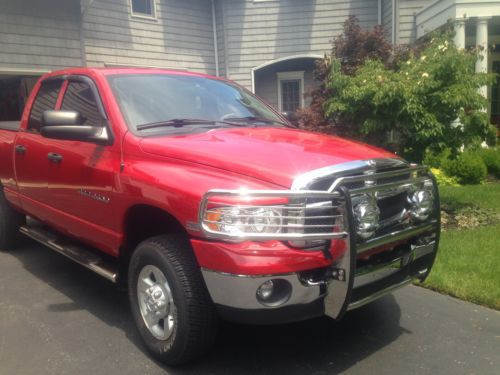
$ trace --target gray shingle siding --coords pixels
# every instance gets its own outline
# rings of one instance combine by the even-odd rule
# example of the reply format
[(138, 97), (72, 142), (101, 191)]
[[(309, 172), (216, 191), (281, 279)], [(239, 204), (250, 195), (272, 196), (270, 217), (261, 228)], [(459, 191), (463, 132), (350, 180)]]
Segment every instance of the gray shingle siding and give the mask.
[(87, 64), (91, 66), (102, 66), (107, 64), (155, 66), (180, 68), (215, 74), (215, 64), (211, 10), (210, 1), (190, 0), (166, 0), (156, 1), (156, 20), (137, 18), (130, 15), (130, 0), (95, 0), (88, 10), (84, 18), (83, 27)]
[(397, 13), (398, 17), (397, 22), (398, 27), (397, 38), (396, 42), (399, 44), (409, 44), (415, 41), (416, 35), (415, 14), (420, 10), (435, 0), (398, 0)]
[(331, 48), (331, 39), (341, 33), (343, 23), (349, 15), (356, 15), (364, 27), (371, 28), (377, 24), (377, 0), (358, 0), (342, 1), (320, 0), (313, 1), (293, 0), (282, 0), (271, 2), (255, 3), (251, 0), (220, 0), (223, 4), (225, 10), (226, 38), (227, 53), (226, 60), (226, 69), (228, 77), (250, 88), (251, 84), (251, 69), (266, 62), (293, 55), (310, 54), (322, 55)]
[(80, 10), (77, 1), (51, 0), (30, 0), (16, 1), (0, 0), (0, 71), (22, 69), (49, 70), (72, 66), (80, 66), (82, 62), (82, 57), (80, 39)]

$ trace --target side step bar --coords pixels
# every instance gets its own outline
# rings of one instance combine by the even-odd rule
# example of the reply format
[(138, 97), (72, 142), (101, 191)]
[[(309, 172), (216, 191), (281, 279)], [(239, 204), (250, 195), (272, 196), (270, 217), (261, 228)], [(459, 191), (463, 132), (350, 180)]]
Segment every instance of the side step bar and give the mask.
[(19, 228), (21, 233), (54, 250), (81, 265), (93, 271), (99, 275), (114, 283), (117, 283), (118, 275), (116, 266), (101, 257), (90, 250), (78, 244), (73, 243), (66, 239), (40, 226), (32, 226), (26, 225)]

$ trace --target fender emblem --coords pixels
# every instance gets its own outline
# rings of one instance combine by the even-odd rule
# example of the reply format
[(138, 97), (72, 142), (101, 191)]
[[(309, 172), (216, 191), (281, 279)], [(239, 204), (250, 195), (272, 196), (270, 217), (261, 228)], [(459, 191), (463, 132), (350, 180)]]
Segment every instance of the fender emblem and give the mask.
[(93, 192), (86, 190), (82, 188), (78, 190), (79, 194), (85, 197), (98, 201), (102, 203), (108, 204), (110, 202), (110, 198)]

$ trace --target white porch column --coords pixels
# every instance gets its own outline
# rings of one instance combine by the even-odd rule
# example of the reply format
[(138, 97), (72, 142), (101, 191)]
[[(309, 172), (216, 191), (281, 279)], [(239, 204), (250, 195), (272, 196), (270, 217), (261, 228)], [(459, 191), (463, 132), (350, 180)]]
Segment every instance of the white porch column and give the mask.
[(459, 49), (465, 49), (465, 24), (466, 18), (460, 18), (455, 21), (454, 27), (455, 33), (454, 42), (455, 46)]
[[(477, 73), (487, 73), (488, 69), (488, 21), (492, 17), (478, 17), (476, 24), (476, 46), (479, 50), (479, 54), (481, 58), (476, 61), (476, 65), (475, 69)], [(487, 86), (483, 86), (478, 91), (485, 97), (487, 97)]]

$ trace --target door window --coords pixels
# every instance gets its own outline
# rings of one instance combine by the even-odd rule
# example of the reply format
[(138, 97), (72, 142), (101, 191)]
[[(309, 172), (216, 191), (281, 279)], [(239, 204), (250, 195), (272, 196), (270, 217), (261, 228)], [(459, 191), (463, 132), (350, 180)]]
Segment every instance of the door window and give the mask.
[(284, 112), (288, 112), (292, 113), (296, 111), (300, 106), (300, 100), (301, 86), (300, 88), (301, 80), (281, 80), (282, 110)]
[(88, 84), (84, 82), (74, 81), (70, 81), (68, 84), (67, 89), (62, 102), (61, 110), (75, 111), (79, 112), (82, 117), (84, 125), (95, 126), (103, 126), (102, 121), (93, 92)]
[(55, 108), (62, 83), (62, 80), (51, 80), (43, 82), (38, 92), (35, 100), (32, 107), (28, 124), (28, 130), (39, 132), (41, 123), (41, 119), (44, 111), (49, 110), (53, 110)]

